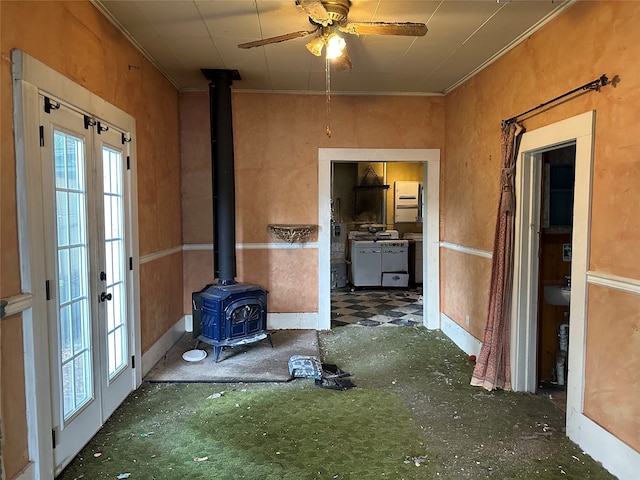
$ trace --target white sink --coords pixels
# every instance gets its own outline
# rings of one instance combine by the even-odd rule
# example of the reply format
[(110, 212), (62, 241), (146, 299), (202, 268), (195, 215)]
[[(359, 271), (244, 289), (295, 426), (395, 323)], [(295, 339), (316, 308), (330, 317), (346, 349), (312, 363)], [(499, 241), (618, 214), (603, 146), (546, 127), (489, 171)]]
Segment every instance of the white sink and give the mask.
[(544, 285), (544, 298), (547, 303), (553, 305), (566, 306), (570, 306), (571, 287), (564, 285)]

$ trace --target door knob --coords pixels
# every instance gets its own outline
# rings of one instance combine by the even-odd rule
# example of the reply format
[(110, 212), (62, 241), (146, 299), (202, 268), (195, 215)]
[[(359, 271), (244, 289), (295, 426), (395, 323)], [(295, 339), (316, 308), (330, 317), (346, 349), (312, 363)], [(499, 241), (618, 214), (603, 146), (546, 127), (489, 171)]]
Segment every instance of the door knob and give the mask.
[(102, 292), (100, 296), (100, 300), (103, 302), (106, 301), (110, 301), (112, 298), (112, 294), (110, 293)]

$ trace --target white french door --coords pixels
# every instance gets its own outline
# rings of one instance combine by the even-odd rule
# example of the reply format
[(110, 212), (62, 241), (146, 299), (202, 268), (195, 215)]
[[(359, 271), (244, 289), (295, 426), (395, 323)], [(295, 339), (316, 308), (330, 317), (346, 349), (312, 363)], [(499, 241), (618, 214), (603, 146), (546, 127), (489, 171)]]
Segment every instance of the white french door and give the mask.
[(122, 132), (75, 109), (51, 101), (41, 95), (41, 150), (47, 295), (50, 348), (52, 420), (54, 431), (54, 465), (57, 473), (68, 463), (97, 431), (133, 388), (135, 381), (130, 363), (132, 338), (129, 317), (131, 307), (129, 303), (127, 265), (129, 247), (127, 243), (127, 216), (128, 194), (125, 181), (126, 155)]

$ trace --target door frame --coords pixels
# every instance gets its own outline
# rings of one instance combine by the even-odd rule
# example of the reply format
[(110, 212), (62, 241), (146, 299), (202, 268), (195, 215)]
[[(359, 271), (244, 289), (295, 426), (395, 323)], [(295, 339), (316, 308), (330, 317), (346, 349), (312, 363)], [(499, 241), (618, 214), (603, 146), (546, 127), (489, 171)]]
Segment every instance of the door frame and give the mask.
[(331, 162), (418, 162), (423, 164), (423, 183), (426, 193), (423, 209), (423, 266), (424, 278), (423, 301), (423, 325), (429, 329), (440, 329), (439, 284), (440, 273), (439, 268), (439, 205), (440, 149), (370, 149), (348, 148), (318, 148), (318, 176), (319, 180), (318, 199), (318, 310), (317, 330), (327, 330), (331, 329), (330, 300), (331, 293), (330, 287), (331, 199)]
[(637, 452), (584, 414), (584, 398), (586, 367), (586, 343), (588, 316), (588, 284), (612, 285), (628, 289), (628, 283), (616, 281), (615, 277), (599, 276), (589, 270), (589, 261), (595, 126), (595, 111), (589, 111), (523, 134), (516, 165), (516, 215), (515, 220), (513, 304), (511, 322), (511, 348), (512, 388), (517, 391), (535, 391), (536, 346), (536, 309), (538, 281), (536, 235), (534, 218), (539, 216), (539, 204), (535, 210), (535, 196), (541, 185), (536, 181), (536, 155), (553, 147), (575, 141), (576, 151), (572, 247), (570, 318), (567, 390), (566, 435), (596, 460), (602, 462), (605, 467), (620, 477), (631, 476), (635, 473), (632, 466), (637, 465), (639, 456)]
[[(28, 446), (30, 463), (27, 469), (35, 479), (52, 478), (55, 470), (51, 437), (52, 427), (50, 361), (48, 332), (44, 322), (47, 317), (44, 246), (42, 174), (39, 160), (39, 94), (50, 95), (102, 119), (109, 119), (110, 124), (125, 132), (131, 132), (129, 154), (132, 159), (128, 186), (131, 197), (128, 231), (130, 235), (130, 256), (134, 259), (127, 299), (132, 306), (130, 338), (131, 352), (137, 365), (141, 365), (140, 314), (139, 294), (140, 286), (139, 266), (136, 151), (135, 119), (125, 112), (114, 106), (22, 51), (12, 50), (12, 71), (17, 190), (18, 232), (22, 291), (34, 294), (31, 307), (22, 313)], [(142, 380), (142, 368), (135, 368), (132, 389), (138, 388)]]
[(517, 158), (515, 186), (516, 204), (514, 248), (514, 263), (513, 302), (511, 318), (511, 347), (512, 387), (514, 391), (536, 392), (538, 271), (538, 254), (540, 217), (541, 153), (575, 141), (576, 147), (574, 204), (572, 238), (571, 293), (570, 309), (569, 370), (567, 381), (567, 406), (582, 412), (584, 373), (584, 354), (586, 338), (586, 276), (588, 269), (588, 248), (590, 224), (591, 190), (593, 155), (593, 131), (595, 119), (595, 111), (582, 114), (523, 134)]

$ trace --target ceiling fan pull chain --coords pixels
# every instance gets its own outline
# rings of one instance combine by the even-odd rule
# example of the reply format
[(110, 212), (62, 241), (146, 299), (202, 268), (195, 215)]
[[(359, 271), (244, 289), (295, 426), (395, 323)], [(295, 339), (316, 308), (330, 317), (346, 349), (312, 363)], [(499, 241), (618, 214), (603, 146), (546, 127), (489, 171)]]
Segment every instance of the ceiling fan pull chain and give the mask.
[(326, 98), (327, 118), (326, 135), (331, 139), (331, 129), (330, 122), (331, 124), (330, 113), (331, 115), (330, 106), (330, 66), (329, 59), (325, 57), (326, 88)]

